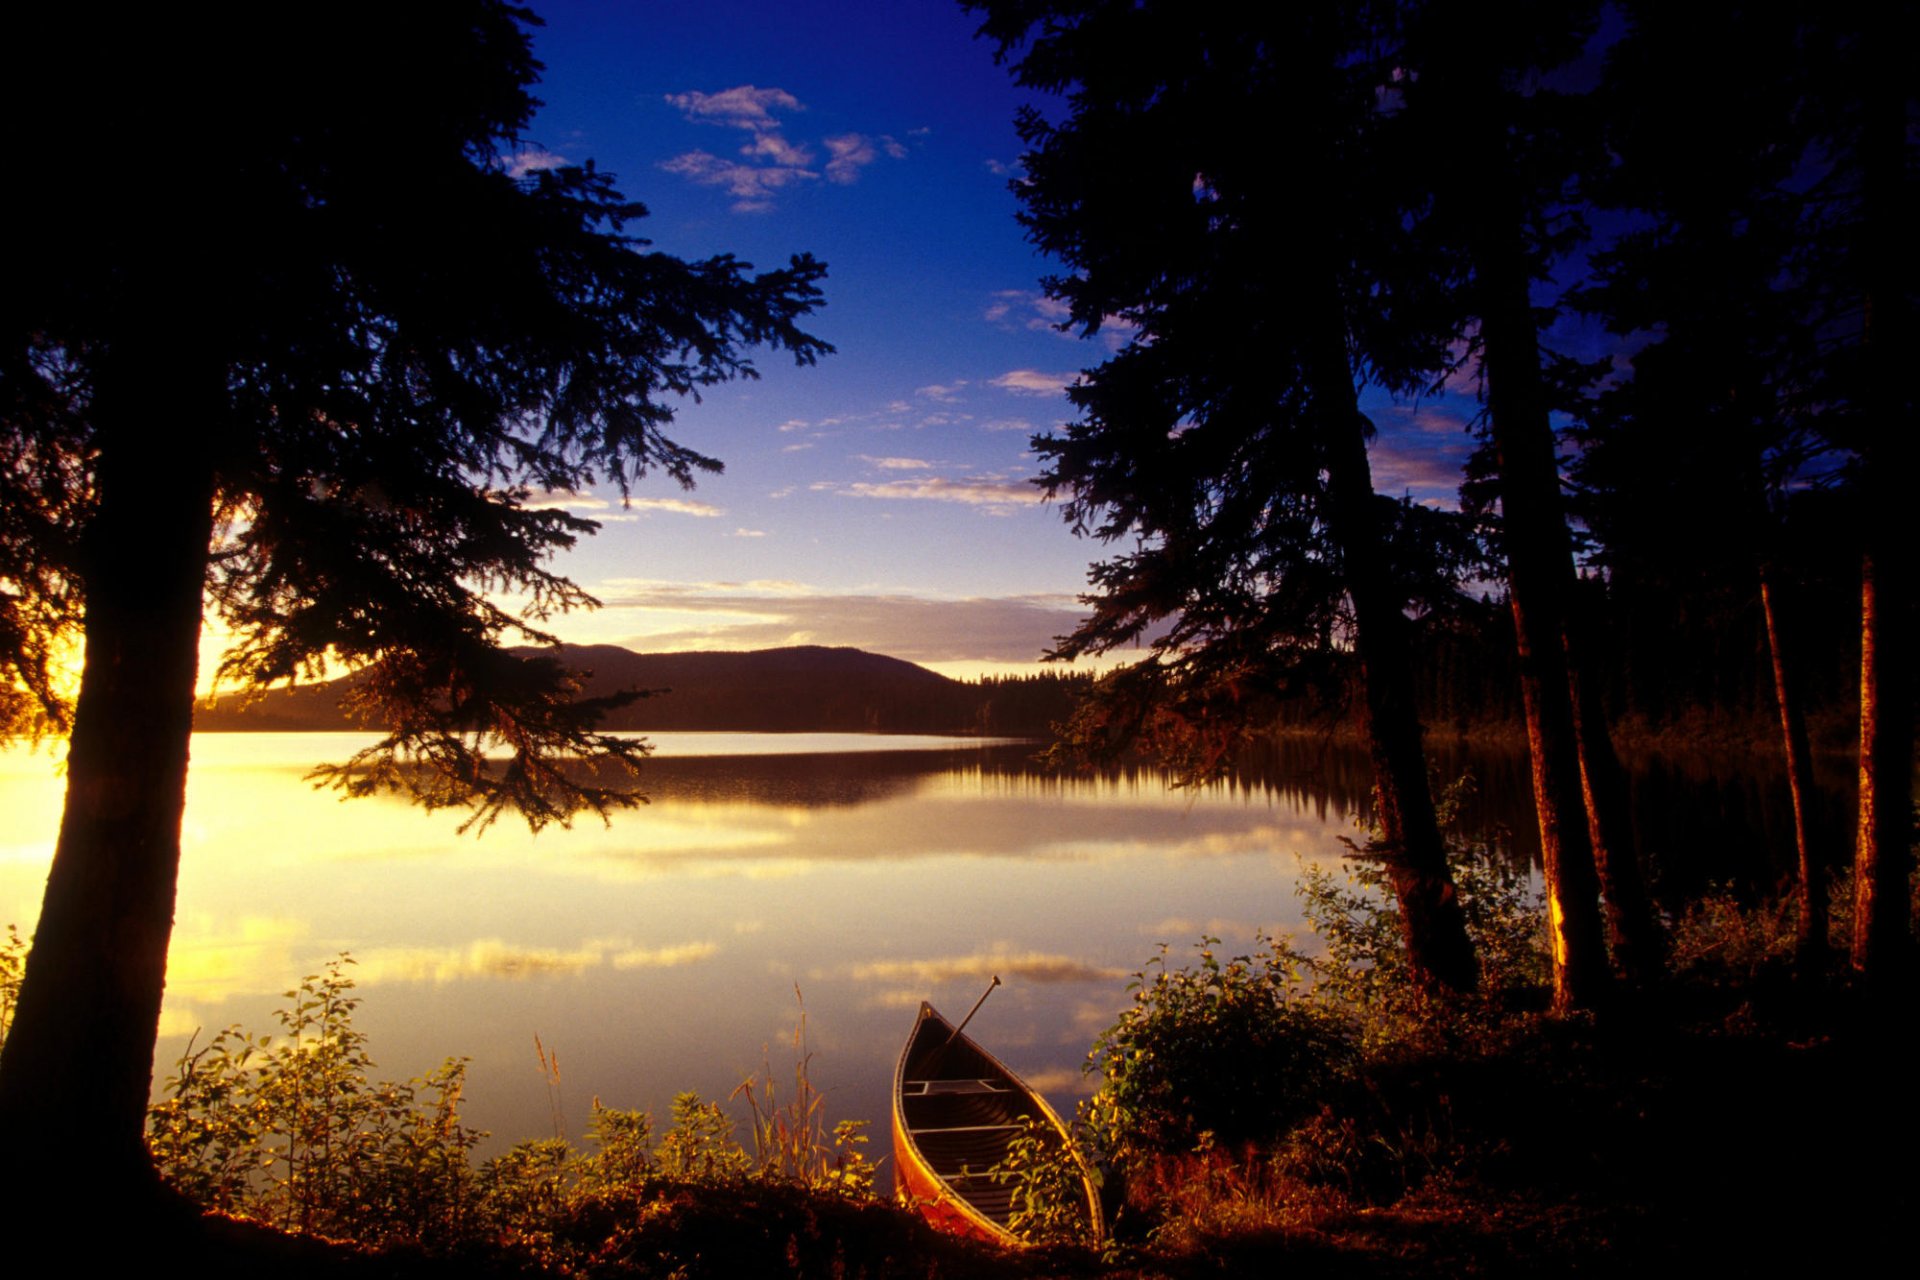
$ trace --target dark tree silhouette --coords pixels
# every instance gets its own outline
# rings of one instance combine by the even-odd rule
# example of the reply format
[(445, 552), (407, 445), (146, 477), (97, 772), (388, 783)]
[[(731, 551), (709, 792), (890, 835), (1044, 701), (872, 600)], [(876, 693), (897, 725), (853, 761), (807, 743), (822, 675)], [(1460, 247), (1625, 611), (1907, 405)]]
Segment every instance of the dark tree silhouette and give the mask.
[[(1910, 240), (1892, 229), (1910, 224), (1920, 96), (1887, 60), (1893, 10), (1838, 4), (1815, 12), (1730, 3), (1681, 11), (1649, 3), (1625, 6), (1630, 26), (1609, 56), (1611, 151), (1619, 160), (1601, 195), (1640, 212), (1644, 221), (1597, 259), (1600, 282), (1585, 295), (1614, 329), (1653, 337), (1635, 357), (1632, 383), (1603, 399), (1586, 466), (1601, 482), (1592, 508), (1621, 592), (1693, 572), (1723, 595), (1759, 596), (1795, 809), (1801, 953), (1816, 962), (1826, 946), (1825, 860), (1814, 850), (1805, 812), (1811, 780), (1802, 677), (1790, 639), (1796, 578), (1833, 580), (1847, 557), (1861, 565), (1856, 585), (1860, 732), (1854, 963), (1865, 972), (1903, 969), (1913, 958), (1905, 895), (1911, 831), (1912, 690), (1905, 660), (1913, 605), (1910, 522), (1891, 442), (1912, 418), (1912, 389), (1889, 353), (1911, 347), (1914, 278)], [(1849, 515), (1844, 539), (1805, 518), (1839, 506)], [(1699, 611), (1707, 592), (1679, 587)], [(1828, 627), (1825, 649), (1849, 652)], [(1820, 488), (1836, 489), (1843, 502), (1821, 501)], [(1631, 458), (1663, 461), (1656, 475)]]
[[(0, 1201), (30, 1220), (40, 1196), (85, 1193), (101, 1209), (155, 1190), (142, 1133), (171, 926), (202, 602), (211, 601), (239, 637), (222, 670), (227, 681), (255, 686), (339, 664), (362, 669), (360, 708), (392, 727), (384, 741), (333, 774), (349, 793), (397, 787), (429, 806), (465, 805), (481, 827), (511, 808), (534, 826), (633, 802), (630, 783), (564, 769), (582, 758), (631, 768), (643, 747), (593, 731), (607, 700), (581, 700), (560, 662), (503, 653), (502, 640), (542, 640), (541, 619), (591, 601), (544, 562), (594, 525), (526, 502), (532, 490), (630, 483), (655, 470), (683, 483), (719, 465), (668, 440), (672, 398), (752, 371), (748, 347), (785, 346), (803, 365), (829, 349), (798, 326), (819, 301), (820, 265), (805, 257), (766, 275), (724, 256), (694, 263), (648, 251), (621, 226), (644, 213), (589, 166), (514, 177), (505, 157), (535, 105), (527, 12), (496, 0), (393, 6), (353, 1), (320, 7), (132, 8), (102, 26), (89, 11), (51, 8), (16, 15), (0, 72), (11, 155), (63, 151), (14, 210), (20, 245), (0, 300), (0, 429), (7, 516), (0, 525), (0, 653), (29, 713), (64, 716), (45, 658), (62, 628), (84, 627), (85, 668), (72, 716), (67, 803), (15, 1020), (0, 1066), (0, 1132), (9, 1155)], [(493, 603), (495, 590), (531, 599), (521, 618)]]
[[(1435, 820), (1415, 703), (1409, 609), (1415, 593), (1394, 554), (1395, 530), (1413, 515), (1373, 492), (1358, 385), (1414, 386), (1441, 361), (1444, 333), (1427, 324), (1421, 274), (1387, 261), (1413, 243), (1401, 232), (1408, 213), (1380, 151), (1382, 66), (1371, 59), (1362, 6), (1318, 2), (1273, 13), (1087, 0), (1082, 3), (986, 3), (983, 29), (1026, 86), (1067, 96), (1068, 113), (1057, 123), (1035, 108), (1021, 115), (1026, 175), (1014, 184), (1033, 243), (1070, 269), (1045, 283), (1086, 336), (1103, 329), (1129, 336), (1124, 348), (1069, 390), (1081, 420), (1034, 443), (1048, 467), (1041, 480), (1078, 531), (1133, 548), (1091, 570), (1093, 615), (1055, 651), (1061, 658), (1108, 650), (1155, 632), (1151, 660), (1104, 683), (1096, 732), (1112, 741), (1173, 721), (1209, 765), (1263, 697), (1350, 644), (1363, 684), (1362, 715), (1379, 797), (1380, 853), (1400, 907), (1411, 968), (1429, 986), (1470, 989), (1476, 970)], [(1276, 163), (1273, 132), (1285, 121), (1289, 162)]]
[[(1820, 966), (1827, 948), (1827, 859), (1815, 848), (1809, 813), (1813, 785), (1801, 646), (1792, 643), (1796, 591), (1789, 540), (1806, 542), (1806, 522), (1786, 525), (1792, 492), (1831, 480), (1818, 435), (1822, 377), (1818, 291), (1803, 264), (1812, 208), (1795, 186), (1809, 159), (1810, 135), (1797, 104), (1806, 92), (1796, 17), (1784, 11), (1733, 4), (1717, 11), (1628, 4), (1628, 30), (1608, 53), (1603, 98), (1613, 165), (1595, 189), (1599, 200), (1639, 214), (1638, 223), (1594, 258), (1595, 280), (1579, 296), (1619, 334), (1642, 336), (1630, 381), (1598, 397), (1578, 466), (1588, 523), (1599, 538), (1617, 608), (1646, 616), (1669, 643), (1727, 636), (1716, 672), (1772, 688), (1793, 802), (1799, 947), (1803, 965)], [(1682, 687), (1665, 692), (1678, 711), (1711, 705), (1719, 690)], [(1769, 660), (1761, 670), (1738, 658), (1753, 642), (1755, 596)]]
[(1572, 0), (1548, 5), (1514, 4), (1480, 9), (1469, 23), (1459, 5), (1406, 4), (1397, 31), (1406, 84), (1406, 113), (1430, 153), (1464, 139), (1457, 162), (1440, 168), (1433, 178), (1434, 234), (1459, 256), (1462, 313), (1474, 325), (1473, 347), (1485, 388), (1488, 432), (1497, 466), (1496, 481), (1551, 922), (1555, 1001), (1562, 1008), (1599, 1004), (1609, 985), (1598, 893), (1605, 884), (1608, 930), (1616, 956), (1631, 976), (1645, 980), (1657, 969), (1661, 942), (1627, 827), (1624, 782), (1598, 696), (1598, 665), (1574, 606), (1575, 569), (1550, 415), (1553, 399), (1532, 289), (1578, 234), (1566, 218), (1575, 197), (1572, 185), (1593, 153), (1574, 98), (1546, 82), (1546, 75), (1582, 52), (1597, 6)]

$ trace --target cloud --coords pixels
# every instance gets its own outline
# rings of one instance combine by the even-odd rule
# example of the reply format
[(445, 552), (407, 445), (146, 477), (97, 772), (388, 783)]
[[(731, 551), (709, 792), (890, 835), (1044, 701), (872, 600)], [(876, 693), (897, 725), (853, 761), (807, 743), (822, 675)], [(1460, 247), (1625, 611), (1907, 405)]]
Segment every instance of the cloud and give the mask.
[(799, 169), (812, 163), (814, 158), (813, 153), (805, 147), (791, 143), (778, 133), (757, 134), (752, 141), (740, 148), (739, 154), (750, 159), (766, 161), (777, 167)]
[[(944, 384), (931, 384), (916, 389), (915, 395), (942, 403), (953, 403), (958, 397), (958, 392), (970, 383), (965, 379), (957, 379), (950, 383)], [(897, 402), (901, 411), (910, 407), (903, 402)]]
[(364, 983), (388, 981), (444, 983), (475, 978), (519, 981), (576, 975), (609, 963), (615, 969), (679, 966), (716, 955), (719, 947), (710, 941), (641, 949), (621, 940), (589, 940), (572, 949), (514, 946), (496, 938), (477, 940), (461, 948), (382, 948), (359, 956), (354, 976)]
[(603, 511), (611, 508), (611, 503), (604, 499), (590, 495), (563, 491), (546, 490), (534, 493), (521, 505), (526, 510), (552, 510), (561, 509), (579, 511)]
[[(801, 584), (775, 581), (689, 584), (614, 580), (592, 586), (603, 607), (595, 616), (597, 632), (615, 640), (624, 624), (630, 631), (621, 641), (641, 650), (718, 649), (741, 650), (807, 644), (855, 646), (917, 662), (986, 661), (1029, 664), (1081, 621), (1085, 609), (1068, 594), (947, 599), (901, 594), (832, 594), (816, 592)], [(650, 614), (672, 619), (672, 629), (645, 626)], [(705, 625), (688, 626), (689, 617), (712, 620)]]
[(761, 131), (778, 127), (775, 111), (803, 112), (806, 108), (790, 93), (781, 89), (743, 85), (712, 94), (696, 91), (666, 95), (665, 101), (681, 110), (689, 121)]
[(805, 168), (730, 162), (703, 150), (683, 154), (660, 164), (663, 170), (681, 176), (698, 185), (723, 187), (737, 199), (732, 209), (741, 212), (760, 212), (771, 208), (774, 194), (795, 183), (818, 178), (818, 174)]
[(999, 290), (984, 313), (987, 320), (1009, 329), (1017, 327), (1032, 331), (1059, 331), (1059, 326), (1071, 320), (1071, 310), (1066, 302), (1037, 291), (1025, 290)]
[(1376, 413), (1378, 431), (1368, 451), (1376, 489), (1387, 494), (1411, 493), (1417, 500), (1451, 506), (1456, 504), (1464, 462), (1475, 446), (1464, 416), (1430, 404), (1390, 406)]
[(878, 457), (866, 455), (855, 455), (859, 460), (882, 470), (919, 470), (930, 469), (934, 464), (922, 459), (902, 457)]
[(1045, 373), (1032, 369), (1017, 369), (991, 379), (991, 385), (1016, 394), (1029, 395), (1057, 395), (1078, 379), (1078, 373)]
[[(1065, 301), (1034, 290), (1007, 289), (995, 292), (983, 315), (984, 319), (1004, 330), (1050, 331), (1066, 341), (1083, 341), (1080, 328), (1070, 323), (1072, 318), (1070, 305)], [(1107, 315), (1101, 318), (1096, 340), (1110, 351), (1118, 351), (1138, 335), (1137, 327), (1117, 316)]]
[(823, 140), (832, 157), (825, 168), (828, 180), (845, 185), (857, 181), (860, 170), (878, 159), (879, 153), (872, 141), (860, 134), (852, 133), (827, 138)]
[(1011, 508), (1034, 505), (1043, 500), (1039, 488), (1026, 481), (1010, 481), (987, 478), (957, 480), (929, 477), (922, 479), (890, 481), (881, 483), (859, 482), (829, 488), (851, 496), (870, 499), (936, 501), (992, 508)]
[(508, 176), (516, 179), (524, 177), (531, 173), (563, 167), (570, 163), (567, 159), (542, 147), (532, 146), (521, 150), (510, 156), (500, 156), (500, 162), (505, 165)]
[(636, 510), (663, 511), (705, 518), (715, 518), (724, 514), (724, 509), (705, 502), (675, 498), (632, 499), (629, 505)]
[[(762, 212), (772, 209), (776, 194), (822, 176), (814, 167), (815, 151), (810, 145), (790, 140), (783, 132), (782, 115), (806, 111), (796, 96), (782, 89), (743, 85), (713, 93), (694, 91), (665, 95), (665, 102), (678, 109), (689, 122), (740, 129), (751, 136), (738, 150), (739, 160), (728, 160), (704, 150), (688, 151), (664, 162), (660, 167), (698, 185), (721, 187), (735, 198), (735, 212)], [(889, 135), (873, 137), (855, 131), (821, 139), (828, 156), (823, 172), (828, 182), (847, 186), (857, 181), (861, 172), (884, 156), (905, 159), (908, 149)]]
[(766, 536), (765, 531), (741, 527), (735, 529), (732, 536), (739, 538), (761, 538)]
[(855, 981), (908, 985), (921, 989), (962, 979), (983, 979), (998, 975), (1040, 985), (1110, 981), (1127, 976), (1124, 970), (1091, 964), (1063, 955), (1033, 951), (1014, 951), (1003, 942), (992, 949), (965, 956), (875, 961), (851, 966), (847, 974)]
[(292, 946), (309, 932), (306, 922), (288, 917), (246, 916), (235, 926), (206, 919), (187, 919), (177, 927), (167, 956), (166, 999), (170, 1011), (185, 1019), (183, 1029), (190, 1030), (199, 1023), (183, 1005), (217, 1003), (234, 995), (272, 989), (280, 983), (270, 975), (298, 972)]
[(991, 431), (1016, 431), (1026, 434), (1033, 434), (1036, 429), (1029, 421), (1023, 418), (1004, 418), (990, 420), (981, 424), (981, 429)]
[(709, 941), (658, 948), (633, 948), (616, 953), (609, 960), (615, 970), (629, 970), (639, 968), (678, 967), (711, 957), (719, 951), (717, 945)]

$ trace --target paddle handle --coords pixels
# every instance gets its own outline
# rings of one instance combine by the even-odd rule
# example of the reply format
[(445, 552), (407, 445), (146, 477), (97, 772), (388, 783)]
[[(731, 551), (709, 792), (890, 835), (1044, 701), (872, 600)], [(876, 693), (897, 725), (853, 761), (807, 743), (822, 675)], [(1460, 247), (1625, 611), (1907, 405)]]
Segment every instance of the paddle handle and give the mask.
[(1003, 984), (997, 974), (992, 977), (992, 982), (959, 1025), (955, 1029), (949, 1039), (942, 1048), (950, 1047), (960, 1036), (965, 1027), (990, 995), (995, 988)]

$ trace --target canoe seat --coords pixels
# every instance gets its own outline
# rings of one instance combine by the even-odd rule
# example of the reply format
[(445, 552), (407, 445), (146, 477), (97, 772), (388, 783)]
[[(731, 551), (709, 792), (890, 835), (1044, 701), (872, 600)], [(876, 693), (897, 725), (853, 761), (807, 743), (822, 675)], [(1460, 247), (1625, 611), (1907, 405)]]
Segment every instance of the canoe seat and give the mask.
[(992, 1132), (1021, 1130), (1025, 1128), (1025, 1124), (984, 1124), (982, 1125), (962, 1125), (915, 1127), (910, 1128), (907, 1132), (916, 1135), (939, 1133)]
[(936, 1095), (1006, 1093), (1012, 1091), (1005, 1085), (988, 1079), (933, 1079), (931, 1080), (907, 1081), (902, 1084), (902, 1093), (906, 1096), (929, 1096)]

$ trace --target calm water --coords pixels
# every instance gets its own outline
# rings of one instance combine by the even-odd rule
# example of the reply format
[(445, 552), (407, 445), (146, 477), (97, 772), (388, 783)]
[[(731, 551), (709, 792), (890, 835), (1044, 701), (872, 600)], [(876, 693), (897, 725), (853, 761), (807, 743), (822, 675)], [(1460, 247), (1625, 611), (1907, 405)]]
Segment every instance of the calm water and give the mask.
[[(958, 1019), (996, 973), (1006, 981), (969, 1029), (1066, 1110), (1085, 1087), (1079, 1069), (1091, 1039), (1127, 1002), (1126, 979), (1164, 940), (1183, 952), (1204, 932), (1247, 946), (1257, 931), (1302, 931), (1293, 883), (1305, 864), (1337, 865), (1367, 795), (1364, 763), (1353, 755), (1308, 747), (1255, 762), (1239, 781), (1200, 790), (1171, 790), (1150, 771), (1061, 780), (1031, 768), (1031, 746), (973, 740), (812, 735), (660, 734), (645, 777), (649, 807), (535, 837), (504, 819), (482, 838), (456, 836), (458, 820), (382, 799), (345, 803), (302, 782), (308, 767), (351, 754), (355, 735), (196, 735), (156, 1089), (193, 1034), (236, 1023), (267, 1032), (282, 992), (342, 950), (353, 953), (362, 1003), (356, 1019), (383, 1077), (408, 1078), (453, 1055), (470, 1057), (468, 1121), (495, 1134), (487, 1150), (555, 1131), (554, 1107), (534, 1052), (534, 1036), (559, 1057), (561, 1123), (577, 1137), (594, 1099), (662, 1114), (680, 1089), (723, 1098), (767, 1057), (784, 1084), (791, 1079), (797, 988), (807, 1008), (813, 1082), (828, 1091), (831, 1118), (867, 1118), (882, 1149), (891, 1065), (922, 998)], [(1676, 880), (1769, 876), (1766, 866), (1714, 872), (1716, 855), (1747, 847), (1738, 824), (1767, 820), (1769, 787), (1642, 773), (1639, 783), (1646, 843), (1702, 848)], [(61, 781), (48, 755), (0, 750), (0, 919), (28, 932), (36, 915), (61, 803)], [(1514, 824), (1513, 856), (1527, 857), (1524, 762), (1497, 756), (1473, 764), (1490, 798), (1479, 819)]]

